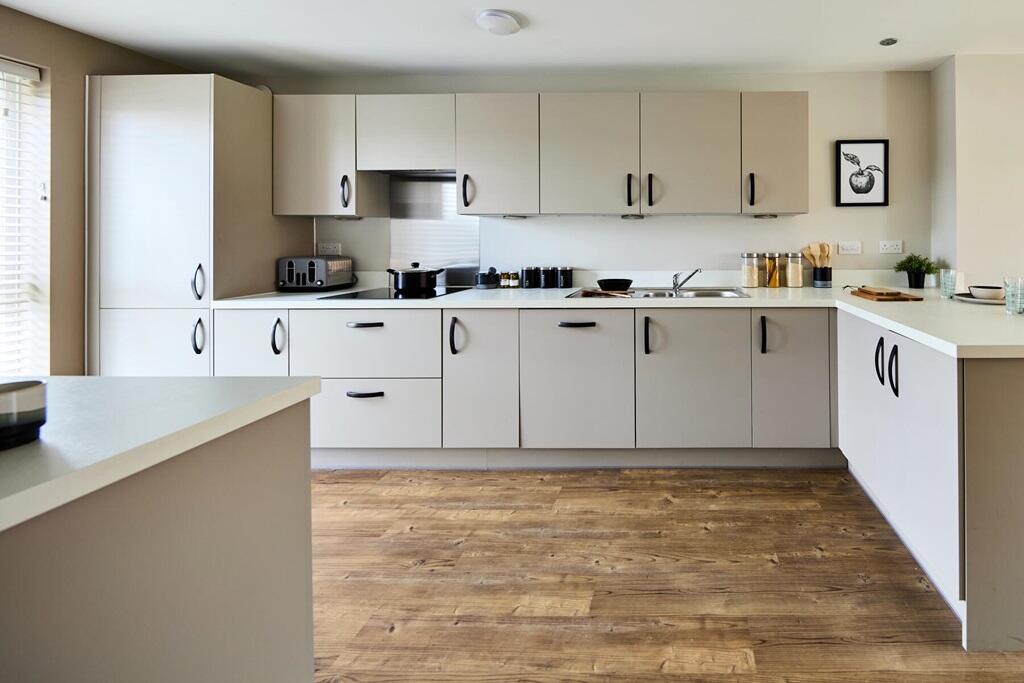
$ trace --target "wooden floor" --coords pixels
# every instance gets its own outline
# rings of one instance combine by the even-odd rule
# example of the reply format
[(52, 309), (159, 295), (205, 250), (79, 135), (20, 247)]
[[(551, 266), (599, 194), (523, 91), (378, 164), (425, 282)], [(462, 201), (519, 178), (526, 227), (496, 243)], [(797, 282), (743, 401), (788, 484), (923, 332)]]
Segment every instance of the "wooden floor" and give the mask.
[(477, 683), (581, 681), (636, 682), (660, 681), (837, 682), (1024, 681), (1024, 654), (962, 652), (959, 625), (908, 553), (850, 476), (842, 471), (715, 470), (709, 469), (545, 472), (338, 472), (313, 474), (313, 502), (316, 680), (374, 682), (464, 681)]

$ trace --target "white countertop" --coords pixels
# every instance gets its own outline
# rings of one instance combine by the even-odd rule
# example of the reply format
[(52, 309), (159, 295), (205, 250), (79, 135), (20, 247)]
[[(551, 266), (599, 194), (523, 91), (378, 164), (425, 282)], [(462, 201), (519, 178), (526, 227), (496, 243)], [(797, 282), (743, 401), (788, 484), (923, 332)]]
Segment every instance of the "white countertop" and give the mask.
[(575, 289), (471, 289), (431, 299), (375, 300), (343, 299), (323, 299), (333, 293), (273, 293), (214, 301), (213, 309), (372, 309), (395, 308), (424, 309), (499, 308), (531, 309), (542, 308), (738, 308), (813, 307), (837, 308), (849, 312), (949, 355), (960, 358), (1024, 358), (1024, 316), (1007, 316), (1003, 306), (971, 304), (940, 298), (936, 289), (913, 290), (926, 298), (921, 302), (874, 302), (855, 297), (842, 289), (837, 282), (833, 289), (797, 288), (766, 289), (760, 288), (744, 290), (750, 298), (720, 299), (657, 299), (567, 298)]
[(304, 377), (258, 378), (168, 378), (52, 377), (47, 380), (47, 419), (38, 441), (0, 453), (0, 532), (178, 455), (320, 393), (320, 379)]

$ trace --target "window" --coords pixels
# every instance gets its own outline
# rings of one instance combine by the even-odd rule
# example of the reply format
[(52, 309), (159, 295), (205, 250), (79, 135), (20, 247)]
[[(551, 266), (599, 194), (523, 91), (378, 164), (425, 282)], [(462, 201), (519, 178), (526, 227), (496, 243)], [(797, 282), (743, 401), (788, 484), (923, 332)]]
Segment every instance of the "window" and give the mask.
[(49, 97), (39, 69), (0, 58), (0, 375), (49, 374), (49, 263), (49, 215), (48, 198), (49, 176)]

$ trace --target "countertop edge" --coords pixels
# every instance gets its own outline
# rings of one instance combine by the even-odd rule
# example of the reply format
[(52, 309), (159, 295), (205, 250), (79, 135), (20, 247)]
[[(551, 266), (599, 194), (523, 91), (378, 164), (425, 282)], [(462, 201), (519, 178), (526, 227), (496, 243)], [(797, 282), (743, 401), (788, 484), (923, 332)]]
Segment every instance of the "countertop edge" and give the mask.
[(308, 377), (301, 383), (208, 418), (178, 431), (109, 457), (95, 464), (0, 499), (0, 533), (15, 526), (184, 453), (197, 447), (310, 398), (320, 392), (321, 382), (319, 377)]

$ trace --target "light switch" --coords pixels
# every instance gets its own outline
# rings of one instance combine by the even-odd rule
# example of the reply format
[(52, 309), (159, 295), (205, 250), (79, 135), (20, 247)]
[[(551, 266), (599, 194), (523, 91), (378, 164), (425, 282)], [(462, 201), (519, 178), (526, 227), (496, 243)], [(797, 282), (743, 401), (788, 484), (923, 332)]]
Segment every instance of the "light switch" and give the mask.
[(318, 242), (317, 247), (317, 256), (342, 255), (342, 244), (339, 242)]
[(860, 255), (862, 252), (862, 245), (860, 241), (839, 241), (837, 253), (840, 255)]
[(903, 254), (903, 240), (883, 240), (879, 242), (879, 254)]

